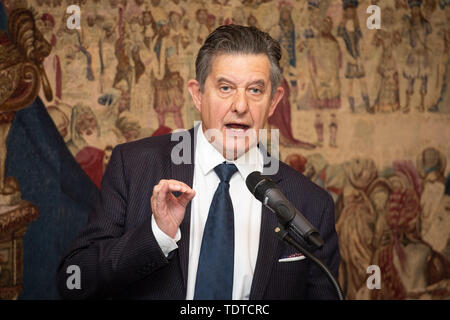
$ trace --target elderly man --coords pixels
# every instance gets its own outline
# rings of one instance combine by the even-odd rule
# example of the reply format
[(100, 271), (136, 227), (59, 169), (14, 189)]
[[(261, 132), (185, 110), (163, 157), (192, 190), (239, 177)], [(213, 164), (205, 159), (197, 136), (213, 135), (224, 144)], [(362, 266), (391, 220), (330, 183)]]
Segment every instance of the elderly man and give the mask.
[[(184, 162), (174, 158), (180, 142), (171, 140), (171, 135), (148, 138), (120, 145), (114, 149), (102, 182), (101, 195), (86, 227), (61, 263), (58, 275), (58, 286), (64, 298), (200, 299), (333, 299), (337, 297), (332, 286), (324, 274), (310, 261), (297, 253), (274, 234), (277, 217), (258, 202), (248, 190), (245, 184), (246, 177), (253, 171), (266, 172), (266, 160), (279, 161), (268, 156), (262, 144), (258, 144), (259, 133), (283, 96), (279, 63), (281, 52), (279, 44), (267, 34), (253, 27), (229, 25), (219, 27), (210, 34), (199, 51), (196, 61), (196, 79), (188, 81), (188, 89), (201, 116), (201, 124), (186, 132), (191, 138), (192, 152), (182, 150)], [(280, 161), (278, 169), (271, 177), (286, 196), (319, 231), (326, 244), (314, 253), (327, 264), (336, 276), (340, 259), (334, 216), (334, 206), (331, 196), (300, 173)], [(79, 288), (69, 285), (67, 269), (70, 265), (78, 265), (80, 272)]]

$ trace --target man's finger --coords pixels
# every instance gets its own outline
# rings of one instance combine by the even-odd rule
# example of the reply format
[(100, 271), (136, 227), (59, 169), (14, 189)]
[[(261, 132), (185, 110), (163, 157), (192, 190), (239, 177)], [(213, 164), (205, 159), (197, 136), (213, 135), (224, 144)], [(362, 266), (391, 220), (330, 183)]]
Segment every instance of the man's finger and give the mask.
[(169, 183), (169, 190), (172, 192), (179, 192), (183, 193), (187, 192), (191, 193), (193, 191), (190, 187), (185, 184), (175, 183)]
[(164, 182), (159, 185), (161, 186), (159, 186), (156, 194), (157, 200), (161, 202), (165, 200), (167, 192), (168, 192), (169, 188), (167, 183)]
[[(185, 192), (190, 189), (191, 189), (188, 185), (181, 181), (176, 180), (172, 179), (168, 180), (164, 179), (161, 179), (157, 185), (153, 188), (157, 191), (159, 191), (162, 185), (167, 184), (168, 184), (171, 191), (180, 191)], [(180, 187), (178, 190), (176, 186), (178, 186)]]
[(151, 201), (155, 207), (156, 210), (162, 210), (166, 204), (171, 198), (171, 192), (180, 192), (184, 195), (187, 194), (181, 201), (184, 206), (195, 196), (195, 191), (186, 184), (182, 182), (175, 180), (161, 180), (154, 188)]
[(194, 198), (196, 193), (195, 192), (193, 189), (189, 189), (192, 191), (186, 192), (180, 195), (177, 199), (178, 202), (184, 207), (186, 207), (189, 202)]
[(187, 184), (181, 181), (176, 180), (172, 179), (166, 181), (170, 184), (175, 184), (180, 185), (180, 186), (185, 188), (187, 191), (187, 189), (191, 189)]

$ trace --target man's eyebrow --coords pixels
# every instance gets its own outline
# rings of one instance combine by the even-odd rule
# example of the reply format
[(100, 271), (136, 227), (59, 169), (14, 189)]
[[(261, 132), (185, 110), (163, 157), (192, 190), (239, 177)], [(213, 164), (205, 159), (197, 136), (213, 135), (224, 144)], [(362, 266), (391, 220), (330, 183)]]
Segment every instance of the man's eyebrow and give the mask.
[(265, 81), (263, 79), (259, 79), (254, 81), (253, 81), (249, 84), (252, 85), (258, 85), (264, 87), (265, 85)]
[(235, 83), (229, 79), (228, 79), (224, 77), (219, 77), (216, 82), (217, 83), (225, 82), (233, 84)]

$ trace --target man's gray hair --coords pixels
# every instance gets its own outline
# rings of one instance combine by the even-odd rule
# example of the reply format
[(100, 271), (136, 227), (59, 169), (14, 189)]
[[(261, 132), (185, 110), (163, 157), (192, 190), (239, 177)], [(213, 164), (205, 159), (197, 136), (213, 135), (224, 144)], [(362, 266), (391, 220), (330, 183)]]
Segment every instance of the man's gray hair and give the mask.
[(271, 97), (282, 80), (282, 75), (280, 66), (281, 52), (280, 44), (272, 38), (269, 34), (254, 27), (250, 27), (238, 25), (224, 25), (215, 29), (206, 39), (203, 45), (200, 49), (197, 56), (195, 64), (196, 70), (196, 79), (200, 84), (201, 91), (203, 92), (206, 79), (210, 73), (213, 58), (221, 54), (264, 54), (268, 57), (270, 64), (270, 79), (272, 87)]

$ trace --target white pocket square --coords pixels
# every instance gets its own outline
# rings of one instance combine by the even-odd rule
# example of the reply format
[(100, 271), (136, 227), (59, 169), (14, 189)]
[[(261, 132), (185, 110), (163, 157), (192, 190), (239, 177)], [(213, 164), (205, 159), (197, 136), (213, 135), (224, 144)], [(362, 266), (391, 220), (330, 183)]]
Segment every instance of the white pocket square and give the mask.
[(278, 260), (278, 262), (289, 262), (302, 260), (306, 258), (303, 254), (299, 253), (295, 253), (297, 254), (292, 254), (288, 256), (283, 257)]

